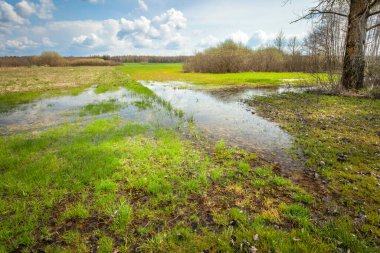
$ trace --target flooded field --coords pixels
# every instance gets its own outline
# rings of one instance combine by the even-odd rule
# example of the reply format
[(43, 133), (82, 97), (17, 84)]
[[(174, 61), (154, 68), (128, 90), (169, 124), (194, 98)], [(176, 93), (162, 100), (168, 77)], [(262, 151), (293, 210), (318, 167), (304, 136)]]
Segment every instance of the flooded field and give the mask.
[(292, 140), (291, 136), (281, 129), (278, 125), (255, 114), (254, 108), (247, 106), (243, 100), (256, 96), (262, 96), (289, 91), (287, 88), (269, 89), (259, 89), (238, 87), (225, 89), (221, 89), (203, 90), (187, 88), (180, 88), (180, 84), (163, 83), (155, 82), (142, 83), (152, 90), (159, 96), (170, 103), (172, 106), (181, 110), (188, 116), (192, 117), (197, 127), (207, 136), (215, 140), (224, 139), (229, 144), (264, 154), (272, 160), (281, 161), (290, 159), (286, 153), (291, 146)]
[[(79, 122), (91, 120), (95, 118), (101, 118), (119, 116), (125, 119), (138, 122), (158, 122), (168, 126), (173, 126), (175, 121), (168, 111), (164, 109), (161, 105), (148, 98), (134, 93), (124, 88), (118, 90), (101, 93), (97, 93), (95, 87), (93, 87), (77, 95), (68, 95), (49, 98), (35, 101), (31, 103), (23, 105), (18, 108), (7, 113), (3, 113), (0, 117), (0, 126), (1, 134), (9, 134), (16, 131), (29, 130), (39, 130), (44, 128), (67, 123), (68, 122)], [(99, 110), (93, 110), (94, 108)]]
[[(361, 114), (376, 103), (316, 95), (305, 92), (303, 88), (230, 86), (213, 88), (181, 82), (136, 81), (128, 79), (125, 75), (114, 73), (114, 81), (53, 93), (46, 92), (22, 99), (22, 94), (9, 94), (9, 101), (2, 101), (3, 109), (0, 115), (1, 158), (0, 170), (2, 174), (0, 210), (5, 218), (0, 221), (0, 246), (4, 241), (13, 252), (36, 251), (40, 249), (83, 248), (85, 252), (96, 251), (106, 239), (114, 247), (128, 250), (119, 252), (134, 252), (141, 247), (152, 253), (161, 243), (160, 235), (166, 234), (169, 245), (192, 245), (190, 249), (196, 249), (200, 239), (205, 241), (199, 252), (213, 244), (221, 234), (227, 234), (227, 242), (236, 235), (241, 236), (241, 241), (259, 237), (252, 242), (264, 252), (275, 251), (265, 246), (287, 238), (286, 244), (297, 249), (305, 245), (320, 252), (338, 252), (328, 249), (340, 246), (325, 245), (324, 232), (330, 228), (320, 224), (346, 211), (329, 187), (341, 174), (324, 175), (322, 170), (314, 170), (319, 166), (333, 170), (338, 167), (349, 175), (350, 171), (348, 164), (367, 153), (366, 162), (372, 162), (371, 166), (377, 166), (377, 138), (369, 132), (376, 128), (376, 109), (371, 109), (364, 119)], [(362, 198), (361, 181), (356, 182), (352, 191), (341, 197), (345, 201), (365, 199), (370, 204), (368, 215), (376, 213), (378, 196), (375, 191), (370, 197)], [(351, 143), (355, 143), (360, 128), (364, 128), (366, 123), (372, 126), (361, 140), (368, 140), (367, 146), (352, 153)], [(360, 178), (377, 190), (377, 170), (368, 171), (363, 178), (361, 173)], [(349, 125), (352, 133), (343, 139), (340, 129), (344, 129), (352, 112), (359, 114)], [(294, 229), (304, 235), (301, 246), (294, 244)], [(339, 236), (353, 230), (343, 223), (341, 232), (332, 230), (331, 234)], [(328, 128), (332, 122), (345, 126), (339, 129)], [(309, 115), (325, 113), (324, 121)], [(331, 226), (334, 230), (342, 224), (339, 220)], [(298, 125), (291, 124), (290, 129), (286, 123), (293, 119)], [(301, 158), (294, 158), (298, 149)], [(232, 252), (241, 249), (232, 245)], [(352, 216), (355, 222), (362, 217)], [(341, 152), (343, 144), (348, 152)], [(231, 227), (236, 232), (230, 236)], [(377, 225), (370, 221), (364, 224)]]
[[(151, 90), (157, 95), (159, 99), (154, 99), (142, 96), (124, 88), (118, 90), (101, 93), (96, 92), (96, 87), (92, 87), (84, 92), (77, 95), (67, 95), (38, 100), (21, 106), (13, 111), (1, 114), (0, 125), (1, 134), (6, 135), (13, 132), (38, 130), (70, 122), (86, 122), (95, 118), (118, 117), (136, 122), (156, 124), (160, 126), (173, 128), (180, 125), (186, 128), (187, 121), (191, 121), (204, 137), (210, 140), (217, 141), (223, 139), (230, 145), (251, 150), (264, 155), (270, 160), (289, 166), (292, 162), (292, 158), (286, 152), (291, 146), (292, 140), (291, 136), (281, 129), (277, 124), (256, 115), (253, 108), (246, 105), (243, 100), (256, 96), (261, 96), (289, 91), (298, 91), (299, 89), (282, 88), (270, 89), (261, 89), (238, 87), (223, 89), (215, 89), (209, 90), (193, 89), (188, 84), (178, 83), (142, 82), (143, 85)], [(177, 116), (165, 106), (166, 103), (173, 110), (181, 111), (181, 117)]]

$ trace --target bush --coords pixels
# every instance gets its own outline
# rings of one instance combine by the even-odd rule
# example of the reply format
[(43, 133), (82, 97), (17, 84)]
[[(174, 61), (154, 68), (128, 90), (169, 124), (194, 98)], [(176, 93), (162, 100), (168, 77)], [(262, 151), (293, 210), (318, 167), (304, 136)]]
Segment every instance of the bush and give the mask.
[(64, 64), (65, 59), (60, 55), (56, 52), (51, 51), (47, 51), (42, 53), (41, 54), (41, 55), (33, 58), (33, 62), (35, 65), (42, 66), (49, 66), (53, 67), (65, 65)]
[(270, 71), (274, 72), (279, 71), (290, 71), (290, 64), (286, 61), (290, 61), (290, 56), (285, 55), (281, 50), (271, 47), (263, 48), (256, 50), (254, 50), (239, 43), (236, 43), (231, 40), (226, 40), (225, 42), (221, 43), (215, 47), (209, 48), (202, 52), (198, 53), (184, 64), (184, 71), (187, 72), (216, 73), (232, 73), (258, 71)]
[(198, 53), (193, 57), (188, 60), (184, 65), (184, 72), (196, 72), (219, 73), (233, 73), (240, 72), (251, 71), (250, 60), (253, 55), (253, 50), (250, 49), (242, 44), (236, 43), (231, 40), (227, 40), (224, 42), (219, 44), (218, 46), (207, 49), (203, 52)]

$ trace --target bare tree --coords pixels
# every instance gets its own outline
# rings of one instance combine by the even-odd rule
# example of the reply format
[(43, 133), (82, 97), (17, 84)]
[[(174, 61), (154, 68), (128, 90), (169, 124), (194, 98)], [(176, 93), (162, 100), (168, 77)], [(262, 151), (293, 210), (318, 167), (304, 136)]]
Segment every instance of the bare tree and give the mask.
[(278, 50), (282, 52), (285, 46), (286, 40), (285, 36), (282, 30), (277, 34), (277, 35), (275, 39), (274, 40), (274, 45)]
[[(347, 30), (345, 44), (345, 53), (343, 65), (343, 69), (341, 81), (342, 85), (345, 89), (353, 89), (357, 90), (364, 87), (365, 57), (365, 48), (367, 36), (367, 32), (372, 30), (380, 26), (380, 22), (369, 25), (368, 24), (371, 17), (379, 15), (380, 11), (376, 8), (380, 5), (380, 0), (320, 0), (318, 4), (313, 8), (309, 9), (307, 14), (293, 22), (295, 22), (307, 18), (311, 18), (322, 15), (332, 15), (344, 17), (347, 19)], [(341, 6), (346, 4), (348, 7), (348, 12), (341, 11), (337, 11), (337, 6)]]
[(298, 40), (297, 37), (293, 36), (295, 37), (293, 37), (288, 40), (288, 44), (287, 45), (289, 53), (293, 56), (294, 56), (300, 53), (301, 45)]
[(295, 70), (295, 65), (301, 53), (301, 45), (298, 40), (297, 37), (294, 36), (288, 40), (287, 48), (290, 55), (290, 70), (293, 71)]

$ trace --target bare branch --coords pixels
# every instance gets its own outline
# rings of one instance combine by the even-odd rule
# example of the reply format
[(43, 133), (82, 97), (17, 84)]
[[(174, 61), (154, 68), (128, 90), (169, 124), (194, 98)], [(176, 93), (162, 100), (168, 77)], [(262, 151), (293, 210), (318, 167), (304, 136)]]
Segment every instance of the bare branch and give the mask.
[(370, 3), (369, 8), (369, 9), (373, 8), (375, 5), (380, 3), (379, 0), (374, 0)]
[(344, 17), (348, 17), (348, 15), (347, 14), (339, 13), (334, 11), (330, 11), (326, 10), (327, 11), (323, 11), (316, 9), (313, 9), (309, 10), (309, 13), (300, 18), (296, 20), (291, 22), (292, 23), (290, 24), (295, 23), (303, 19), (305, 19), (311, 16), (318, 14), (329, 14), (336, 15)]
[(367, 28), (366, 30), (369, 31), (375, 28), (380, 27), (380, 23), (376, 24)]
[(376, 11), (369, 14), (368, 17), (374, 16), (375, 15), (380, 14), (380, 10), (378, 11)]

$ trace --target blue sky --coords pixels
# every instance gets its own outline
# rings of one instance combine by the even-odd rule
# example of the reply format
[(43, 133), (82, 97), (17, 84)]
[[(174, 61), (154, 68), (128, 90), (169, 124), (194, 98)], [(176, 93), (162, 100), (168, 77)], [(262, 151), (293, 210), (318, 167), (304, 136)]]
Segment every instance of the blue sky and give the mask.
[(294, 24), (289, 23), (314, 4), (314, 0), (294, 0), (289, 4), (283, 6), (283, 0), (127, 0), (0, 0), (0, 55), (31, 55), (38, 54), (43, 51), (56, 51), (65, 56), (82, 56), (99, 54), (122, 55), (126, 54), (151, 55), (188, 55), (229, 38), (254, 48), (271, 43), (275, 35), (282, 29), (287, 37), (296, 36), (300, 38), (304, 37), (310, 28), (310, 24), (305, 21)]

